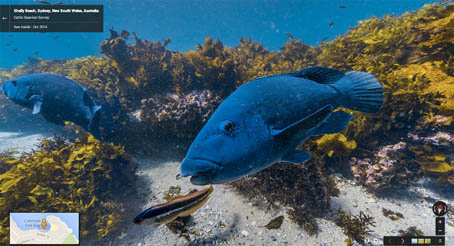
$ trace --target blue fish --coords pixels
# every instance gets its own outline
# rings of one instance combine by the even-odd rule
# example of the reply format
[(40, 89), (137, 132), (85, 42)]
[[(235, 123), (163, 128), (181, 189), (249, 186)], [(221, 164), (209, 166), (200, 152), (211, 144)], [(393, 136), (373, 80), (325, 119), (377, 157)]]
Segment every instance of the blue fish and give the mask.
[(98, 106), (87, 93), (86, 88), (71, 79), (55, 74), (30, 74), (3, 83), (2, 88), (6, 96), (15, 103), (26, 108), (32, 109), (32, 113), (36, 114), (40, 113), (46, 120), (55, 124), (63, 125), (65, 121), (73, 122), (77, 125), (82, 127), (92, 133), (96, 138), (100, 139), (99, 123), (101, 106)]
[(296, 149), (303, 141), (312, 136), (337, 133), (343, 131), (354, 116), (344, 111), (340, 110), (333, 112), (337, 107), (343, 107), (367, 113), (375, 113), (380, 112), (383, 104), (383, 88), (380, 82), (370, 73), (353, 71), (346, 73), (333, 69), (322, 67), (309, 67), (295, 72), (258, 78), (241, 86), (222, 102), (198, 134), (189, 149), (180, 167), (180, 173), (182, 177), (191, 176), (191, 183), (198, 185), (226, 183), (257, 172), (281, 161), (297, 164), (303, 163), (312, 157), (309, 153)]

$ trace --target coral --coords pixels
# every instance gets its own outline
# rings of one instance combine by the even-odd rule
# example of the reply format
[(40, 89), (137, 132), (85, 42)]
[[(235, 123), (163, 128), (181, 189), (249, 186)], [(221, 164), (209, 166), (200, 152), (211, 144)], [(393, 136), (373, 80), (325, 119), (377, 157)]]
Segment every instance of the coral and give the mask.
[(364, 243), (364, 239), (366, 235), (369, 235), (371, 231), (371, 227), (375, 227), (375, 223), (373, 217), (366, 215), (364, 212), (360, 211), (359, 215), (352, 215), (351, 213), (347, 214), (339, 208), (335, 215), (334, 222), (339, 226), (343, 228), (343, 232), (348, 236), (349, 241), (356, 240), (357, 242)]
[(50, 211), (63, 212), (78, 212), (85, 215), (80, 218), (81, 232), (81, 241), (92, 237), (103, 238), (110, 232), (119, 228), (119, 222), (122, 218), (121, 210), (125, 204), (121, 197), (134, 192), (135, 175), (136, 165), (124, 151), (122, 147), (107, 143), (100, 143), (89, 134), (81, 133), (79, 137), (68, 141), (60, 137), (55, 137), (51, 139), (44, 138), (37, 149), (30, 153), (25, 153), (17, 158), (9, 156), (0, 158), (2, 162), (8, 163), (11, 167), (0, 175), (0, 217), (4, 218), (0, 223), (1, 243), (7, 243), (8, 233), (8, 215), (9, 211), (24, 212), (46, 212)]

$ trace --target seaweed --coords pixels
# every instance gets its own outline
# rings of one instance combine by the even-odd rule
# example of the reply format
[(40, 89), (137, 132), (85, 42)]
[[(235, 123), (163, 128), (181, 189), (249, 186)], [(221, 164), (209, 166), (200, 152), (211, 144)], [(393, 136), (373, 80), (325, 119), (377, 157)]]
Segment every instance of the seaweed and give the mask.
[(339, 208), (335, 214), (334, 222), (339, 226), (343, 228), (343, 232), (347, 235), (350, 241), (354, 240), (361, 243), (364, 243), (365, 236), (369, 235), (371, 231), (371, 227), (375, 227), (375, 223), (373, 217), (370, 216), (361, 211), (360, 211), (359, 215), (353, 215), (350, 213), (348, 214)]
[(382, 208), (382, 211), (383, 215), (389, 218), (394, 221), (401, 220), (399, 219), (404, 218), (403, 214), (402, 214), (399, 212), (395, 212), (391, 210), (384, 208)]
[(333, 181), (321, 164), (320, 160), (312, 160), (301, 166), (286, 164), (275, 165), (250, 176), (241, 179), (230, 184), (240, 193), (252, 199), (263, 198), (270, 203), (277, 202), (284, 206), (289, 206), (290, 210), (288, 211), (291, 220), (295, 222), (304, 229), (312, 234), (316, 233), (318, 228), (314, 218), (322, 215), (329, 210), (330, 204), (330, 196), (337, 195), (338, 191)]
[(1, 162), (8, 162), (11, 167), (0, 175), (0, 217), (4, 218), (0, 223), (1, 243), (7, 243), (9, 211), (20, 212), (76, 212), (85, 214), (80, 218), (81, 232), (81, 240), (85, 240), (93, 237), (104, 238), (111, 232), (120, 228), (120, 224), (123, 214), (118, 213), (125, 204), (121, 197), (134, 194), (135, 175), (136, 165), (124, 151), (123, 147), (114, 145), (110, 143), (101, 143), (88, 133), (82, 132), (78, 138), (67, 140), (57, 137), (43, 139), (37, 149), (29, 153), (24, 153), (19, 157), (3, 156)]
[(263, 227), (265, 227), (270, 230), (273, 229), (279, 229), (281, 226), (283, 222), (284, 218), (284, 216), (282, 215), (280, 216), (279, 216), (273, 219), (268, 223)]

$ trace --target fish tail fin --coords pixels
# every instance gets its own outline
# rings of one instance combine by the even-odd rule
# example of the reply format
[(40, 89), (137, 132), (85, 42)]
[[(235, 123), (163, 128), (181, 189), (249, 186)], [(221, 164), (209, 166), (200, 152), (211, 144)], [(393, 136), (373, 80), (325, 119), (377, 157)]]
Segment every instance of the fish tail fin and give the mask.
[(343, 99), (340, 106), (359, 111), (366, 113), (375, 113), (380, 112), (383, 105), (384, 99), (383, 86), (371, 73), (363, 72), (352, 71), (347, 73), (346, 73), (344, 77), (339, 80), (335, 83), (330, 85), (337, 89), (342, 96)]

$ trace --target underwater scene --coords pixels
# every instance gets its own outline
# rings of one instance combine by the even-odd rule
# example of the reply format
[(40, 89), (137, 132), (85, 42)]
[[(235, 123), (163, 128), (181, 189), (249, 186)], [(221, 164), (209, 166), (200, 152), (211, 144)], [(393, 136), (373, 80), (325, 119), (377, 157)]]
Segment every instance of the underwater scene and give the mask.
[(51, 244), (96, 245), (240, 245), (251, 246), (284, 245), (344, 246), (361, 245), (454, 245), (454, 0), (383, 0), (291, 0), (287, 1), (227, 0), (166, 1), (162, 0), (60, 0), (2, 0), (1, 5), (39, 5), (64, 9), (66, 5), (103, 5), (103, 31), (96, 32), (0, 32), (0, 245)]

